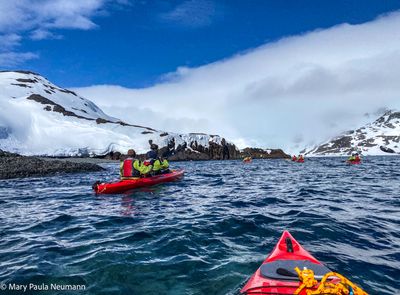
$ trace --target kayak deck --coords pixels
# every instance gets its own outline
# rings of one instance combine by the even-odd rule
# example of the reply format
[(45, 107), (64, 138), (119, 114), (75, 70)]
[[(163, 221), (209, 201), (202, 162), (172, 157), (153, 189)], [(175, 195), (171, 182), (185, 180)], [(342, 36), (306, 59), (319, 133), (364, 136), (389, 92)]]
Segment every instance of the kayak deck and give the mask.
[(93, 187), (96, 194), (108, 194), (123, 193), (130, 190), (137, 188), (155, 185), (160, 183), (176, 181), (184, 176), (184, 170), (174, 170), (169, 173), (162, 174), (149, 177), (141, 178), (136, 178), (121, 180), (116, 182), (110, 183), (96, 183)]
[[(293, 294), (300, 285), (301, 283), (294, 269), (295, 267), (312, 269), (316, 276), (322, 276), (331, 271), (303, 248), (291, 235), (288, 231), (284, 231), (279, 241), (273, 250), (258, 269), (252, 276), (241, 290), (241, 294)], [(307, 294), (302, 292), (299, 294)]]

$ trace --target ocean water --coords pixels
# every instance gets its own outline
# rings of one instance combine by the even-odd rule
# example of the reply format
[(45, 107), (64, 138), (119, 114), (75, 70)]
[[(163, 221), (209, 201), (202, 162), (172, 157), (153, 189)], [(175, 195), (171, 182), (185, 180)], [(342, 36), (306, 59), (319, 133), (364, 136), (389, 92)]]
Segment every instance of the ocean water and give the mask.
[[(312, 158), (301, 164), (280, 160), (255, 160), (250, 165), (237, 161), (187, 162), (173, 163), (174, 168), (183, 168), (187, 171), (182, 181), (136, 191), (123, 195), (95, 195), (91, 190), (91, 184), (97, 180), (112, 180), (118, 176), (118, 164), (103, 164), (107, 171), (90, 174), (57, 175), (47, 178), (32, 178), (0, 181), (0, 270), (1, 294), (236, 294), (273, 248), (283, 230), (287, 229), (311, 253), (330, 268), (346, 276), (372, 294), (400, 294), (400, 157), (366, 157), (361, 165), (346, 165), (341, 158)], [(9, 290), (9, 284), (26, 285), (37, 290)], [(80, 286), (80, 291), (62, 290), (66, 286)]]

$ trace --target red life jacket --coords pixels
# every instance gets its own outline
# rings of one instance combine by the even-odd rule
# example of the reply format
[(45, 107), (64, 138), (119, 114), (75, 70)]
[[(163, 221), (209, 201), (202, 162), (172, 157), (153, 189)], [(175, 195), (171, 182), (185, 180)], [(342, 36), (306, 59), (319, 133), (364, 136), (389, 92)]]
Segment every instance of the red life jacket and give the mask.
[(122, 177), (132, 177), (133, 175), (133, 161), (135, 161), (131, 158), (128, 158), (123, 161), (121, 172), (122, 172)]

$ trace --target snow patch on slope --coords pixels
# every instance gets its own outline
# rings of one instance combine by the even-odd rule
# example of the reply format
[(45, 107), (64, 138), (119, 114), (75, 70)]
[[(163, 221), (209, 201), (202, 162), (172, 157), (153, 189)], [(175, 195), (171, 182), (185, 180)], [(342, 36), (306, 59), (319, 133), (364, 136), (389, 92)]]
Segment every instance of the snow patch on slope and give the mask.
[(353, 151), (357, 151), (365, 155), (377, 155), (400, 154), (400, 112), (391, 110), (386, 112), (376, 120), (356, 130), (349, 131), (333, 139), (305, 151), (305, 154), (313, 156), (341, 156), (348, 155)]

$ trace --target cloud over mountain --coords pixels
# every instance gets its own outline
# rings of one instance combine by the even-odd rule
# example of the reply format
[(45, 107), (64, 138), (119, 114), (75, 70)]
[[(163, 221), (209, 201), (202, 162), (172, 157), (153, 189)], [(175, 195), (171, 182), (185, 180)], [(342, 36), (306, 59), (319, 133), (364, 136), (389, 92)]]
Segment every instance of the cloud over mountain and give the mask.
[(93, 100), (108, 113), (139, 124), (150, 123), (155, 127), (183, 132), (193, 132), (199, 130), (212, 133), (221, 133), (243, 145), (252, 144), (296, 150), (306, 145), (311, 145), (328, 138), (338, 133), (366, 122), (365, 114), (373, 112), (382, 107), (393, 108), (400, 108), (400, 85), (397, 78), (400, 74), (400, 40), (397, 35), (400, 28), (400, 14), (396, 12), (379, 18), (373, 21), (359, 25), (342, 24), (329, 29), (312, 31), (298, 36), (291, 36), (245, 52), (221, 61), (195, 68), (180, 68), (174, 73), (166, 75), (163, 82), (148, 88), (140, 89), (132, 89), (109, 85), (101, 85), (75, 89)]

